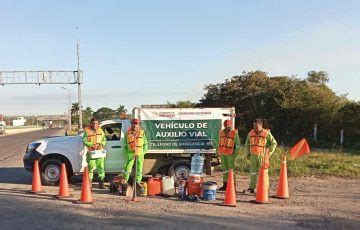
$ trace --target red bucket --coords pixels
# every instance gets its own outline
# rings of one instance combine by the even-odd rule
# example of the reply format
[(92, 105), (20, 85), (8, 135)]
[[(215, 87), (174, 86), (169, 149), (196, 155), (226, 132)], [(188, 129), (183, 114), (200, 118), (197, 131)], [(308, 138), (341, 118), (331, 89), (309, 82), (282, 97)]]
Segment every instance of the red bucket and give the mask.
[(203, 177), (204, 176), (195, 174), (191, 174), (189, 175), (188, 186), (187, 184), (188, 190), (188, 195), (196, 195), (200, 197), (202, 192), (201, 185), (203, 182)]

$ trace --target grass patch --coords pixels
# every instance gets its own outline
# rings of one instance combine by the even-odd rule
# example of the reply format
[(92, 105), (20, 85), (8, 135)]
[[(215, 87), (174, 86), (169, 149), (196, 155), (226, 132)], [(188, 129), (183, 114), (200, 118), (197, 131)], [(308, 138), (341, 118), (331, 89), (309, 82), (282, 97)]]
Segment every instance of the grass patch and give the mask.
[[(293, 177), (310, 176), (328, 176), (351, 177), (360, 177), (360, 155), (357, 155), (349, 153), (342, 153), (320, 152), (311, 152), (310, 155), (306, 155), (299, 158), (295, 160), (291, 160), (290, 157), (287, 157), (287, 165), (288, 175)], [(277, 148), (275, 152), (271, 157), (270, 161), (271, 165), (268, 173), (272, 176), (278, 176), (280, 171), (281, 162), (280, 159), (280, 155), (284, 153), (285, 149), (281, 148)], [(243, 149), (240, 155), (237, 159), (236, 164), (236, 168), (237, 172), (244, 173), (249, 173), (249, 160), (244, 158)]]

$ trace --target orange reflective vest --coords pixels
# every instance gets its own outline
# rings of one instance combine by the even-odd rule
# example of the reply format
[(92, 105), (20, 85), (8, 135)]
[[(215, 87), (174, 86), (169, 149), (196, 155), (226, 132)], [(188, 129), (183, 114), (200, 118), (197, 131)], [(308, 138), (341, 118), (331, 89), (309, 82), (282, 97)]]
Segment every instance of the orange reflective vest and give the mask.
[[(102, 142), (104, 133), (103, 132), (101, 128), (99, 128), (95, 131), (90, 128), (91, 127), (87, 127), (86, 126), (85, 131), (87, 135), (87, 140), (93, 144), (101, 144)], [(87, 147), (89, 152), (90, 151), (96, 150), (92, 147)]]
[(255, 154), (256, 155), (263, 154), (265, 149), (267, 135), (269, 134), (269, 131), (265, 129), (264, 129), (259, 133), (261, 134), (255, 134), (257, 133), (253, 130), (251, 130), (249, 134), (250, 140), (250, 147), (251, 153)]
[(137, 132), (135, 132), (129, 128), (127, 132), (127, 141), (128, 147), (130, 151), (134, 151), (136, 154), (140, 154), (143, 149), (144, 141), (144, 130), (141, 130)]
[(219, 134), (219, 141), (218, 154), (221, 155), (232, 155), (234, 151), (235, 145), (235, 138), (237, 134), (237, 131), (235, 130), (231, 130), (226, 136), (225, 130), (221, 130)]

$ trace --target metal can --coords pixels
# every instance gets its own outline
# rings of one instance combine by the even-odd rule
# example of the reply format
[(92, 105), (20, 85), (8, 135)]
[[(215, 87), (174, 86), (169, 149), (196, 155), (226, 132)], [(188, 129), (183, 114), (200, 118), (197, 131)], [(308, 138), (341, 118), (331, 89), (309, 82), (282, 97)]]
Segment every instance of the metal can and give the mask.
[(186, 182), (187, 182), (186, 178), (180, 178), (178, 184), (179, 182), (179, 190), (178, 195), (183, 198), (185, 195), (186, 197)]

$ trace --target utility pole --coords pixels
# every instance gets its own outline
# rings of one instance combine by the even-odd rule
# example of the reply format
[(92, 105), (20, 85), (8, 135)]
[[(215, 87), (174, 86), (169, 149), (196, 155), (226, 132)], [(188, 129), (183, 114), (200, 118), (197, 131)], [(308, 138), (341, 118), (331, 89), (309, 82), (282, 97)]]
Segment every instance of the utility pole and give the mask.
[(68, 123), (69, 129), (70, 132), (72, 128), (71, 119), (71, 92), (70, 88), (68, 88), (69, 94), (69, 102), (68, 109), (69, 121)]
[[(77, 69), (78, 87), (78, 96), (79, 114), (79, 132), (82, 132), (83, 130), (82, 113), (82, 102), (81, 97), (82, 99), (81, 84), (83, 83), (82, 80), (82, 74), (80, 70), (80, 64), (79, 47), (79, 37), (77, 33), (77, 42), (76, 46), (77, 50)], [(78, 31), (79, 28), (78, 27), (74, 28)]]

